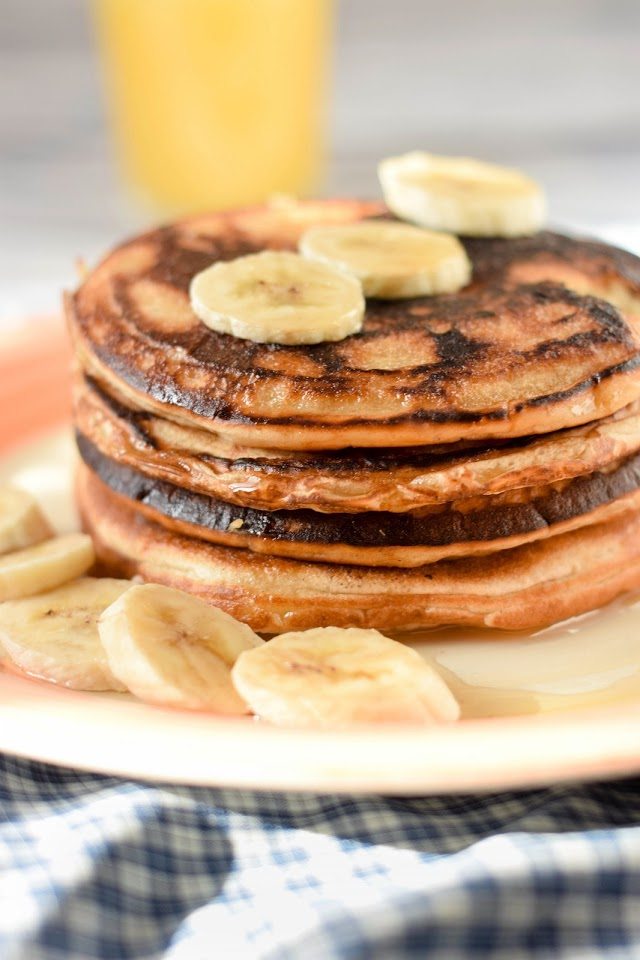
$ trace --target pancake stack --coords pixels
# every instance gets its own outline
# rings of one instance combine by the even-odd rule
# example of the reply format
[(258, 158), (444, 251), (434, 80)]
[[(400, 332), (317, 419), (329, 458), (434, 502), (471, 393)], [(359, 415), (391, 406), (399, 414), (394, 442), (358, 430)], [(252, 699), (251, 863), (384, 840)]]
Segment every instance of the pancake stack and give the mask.
[(206, 328), (190, 307), (190, 280), (210, 264), (266, 249), (294, 249), (308, 226), (390, 216), (380, 204), (341, 200), (269, 206), (192, 218), (131, 240), (110, 253), (66, 303), (75, 352), (74, 416), (80, 459), (76, 491), (84, 525), (93, 536), (102, 571), (186, 588), (264, 633), (329, 625), (404, 631), (445, 624), (471, 624), (513, 629), (535, 628), (596, 608), (640, 582), (640, 259), (606, 245), (545, 232), (513, 239), (462, 239), (473, 268), (471, 284), (457, 293), (400, 300), (368, 300), (363, 331), (338, 342), (299, 346), (256, 343)]

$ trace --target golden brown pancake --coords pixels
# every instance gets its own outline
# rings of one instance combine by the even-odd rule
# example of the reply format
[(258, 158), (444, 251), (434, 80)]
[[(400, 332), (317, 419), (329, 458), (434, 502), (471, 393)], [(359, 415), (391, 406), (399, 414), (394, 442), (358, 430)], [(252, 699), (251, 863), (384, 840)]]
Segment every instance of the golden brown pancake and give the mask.
[(77, 378), (74, 387), (74, 416), (77, 430), (107, 457), (150, 477), (233, 504), (259, 510), (310, 509), (328, 513), (403, 512), (460, 499), (548, 484), (605, 469), (640, 450), (640, 402), (630, 406), (604, 420), (543, 436), (507, 441), (480, 449), (459, 444), (441, 447), (350, 450), (327, 452), (291, 452), (237, 446), (218, 434), (181, 426), (148, 413), (131, 411), (83, 378)]
[(487, 626), (508, 629), (534, 629), (600, 607), (625, 591), (640, 588), (640, 514), (637, 510), (609, 521), (485, 557), (450, 560), (413, 570), (400, 570), (306, 563), (282, 558), (258, 556), (250, 551), (221, 547), (170, 532), (142, 516), (128, 501), (113, 493), (84, 467), (78, 475), (78, 499), (85, 527), (93, 536), (102, 572), (117, 576), (139, 575), (148, 580), (184, 589), (222, 608), (260, 632), (273, 633), (328, 625), (370, 627), (386, 630), (411, 630), (448, 624)]
[(527, 488), (493, 496), (483, 496), (435, 506), (410, 513), (323, 514), (308, 510), (263, 511), (240, 507), (157, 480), (107, 458), (82, 435), (77, 434), (78, 448), (85, 463), (110, 489), (132, 501), (141, 512), (167, 529), (222, 545), (247, 548), (255, 552), (300, 559), (372, 566), (416, 567), (448, 557), (490, 553), (554, 535), (592, 523), (602, 522), (620, 513), (640, 508), (640, 453), (613, 466), (608, 470), (542, 487)]
[(341, 342), (304, 346), (261, 345), (208, 330), (191, 312), (187, 291), (192, 276), (216, 260), (230, 259), (265, 247), (292, 248), (301, 232), (311, 223), (357, 219), (383, 212), (379, 205), (354, 201), (331, 201), (230, 212), (193, 218), (133, 240), (113, 251), (66, 304), (80, 365), (126, 404), (191, 427), (223, 434), (238, 443), (297, 450), (424, 445), (544, 433), (600, 419), (636, 400), (640, 394), (640, 340), (620, 311), (604, 300), (574, 293), (558, 281), (620, 298), (626, 309), (640, 298), (640, 260), (606, 245), (543, 233), (523, 241), (474, 240), (466, 243), (475, 270), (471, 287), (454, 294), (401, 301), (369, 301), (363, 331)]

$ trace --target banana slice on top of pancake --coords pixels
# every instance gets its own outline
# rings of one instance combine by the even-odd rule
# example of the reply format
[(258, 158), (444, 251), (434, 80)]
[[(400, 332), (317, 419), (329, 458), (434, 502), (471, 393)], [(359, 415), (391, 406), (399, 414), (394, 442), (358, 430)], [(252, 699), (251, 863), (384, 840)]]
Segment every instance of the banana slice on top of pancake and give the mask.
[(214, 264), (194, 276), (190, 285), (190, 298), (193, 311), (210, 329), (260, 343), (313, 344), (325, 341), (338, 341), (361, 330), (365, 306), (361, 284), (354, 276), (322, 263), (314, 262), (292, 252), (269, 250)]
[(306, 257), (336, 266), (352, 273), (361, 281), (365, 296), (384, 299), (407, 298), (453, 292), (466, 285), (471, 279), (471, 263), (461, 243), (449, 234), (425, 230), (408, 224), (385, 221), (364, 220), (360, 222), (312, 227), (302, 235), (299, 245), (300, 252)]
[(441, 157), (418, 150), (404, 155), (383, 160), (379, 165), (378, 172), (385, 200), (390, 209), (398, 216), (427, 228), (471, 236), (514, 237), (536, 233), (543, 226), (546, 214), (546, 201), (541, 187), (533, 180), (517, 170), (465, 157)]
[(453, 695), (439, 675), (411, 648), (384, 636), (377, 631), (352, 628), (323, 627), (300, 632), (285, 633), (257, 648), (240, 654), (231, 672), (236, 689), (259, 717), (275, 724), (326, 728), (373, 722), (384, 723), (432, 724), (453, 721), (459, 717), (459, 707)]

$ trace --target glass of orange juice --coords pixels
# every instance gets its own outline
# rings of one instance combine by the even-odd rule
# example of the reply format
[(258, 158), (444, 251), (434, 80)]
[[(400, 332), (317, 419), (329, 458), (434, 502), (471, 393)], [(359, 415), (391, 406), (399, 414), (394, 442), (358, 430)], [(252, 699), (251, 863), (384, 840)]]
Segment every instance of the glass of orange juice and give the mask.
[(130, 183), (155, 204), (171, 212), (251, 204), (277, 192), (303, 194), (313, 188), (322, 165), (325, 99), (333, 0), (94, 0), (97, 31), (104, 59), (108, 100), (120, 155)]

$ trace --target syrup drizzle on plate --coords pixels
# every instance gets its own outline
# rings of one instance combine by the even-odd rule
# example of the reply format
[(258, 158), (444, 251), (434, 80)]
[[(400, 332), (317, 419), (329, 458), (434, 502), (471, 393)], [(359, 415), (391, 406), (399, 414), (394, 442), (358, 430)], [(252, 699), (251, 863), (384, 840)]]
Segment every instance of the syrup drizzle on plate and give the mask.
[(640, 598), (636, 595), (624, 597), (604, 608), (532, 633), (460, 628), (433, 631), (412, 635), (409, 641), (442, 675), (460, 702), (463, 717), (503, 716), (582, 707), (640, 696)]

